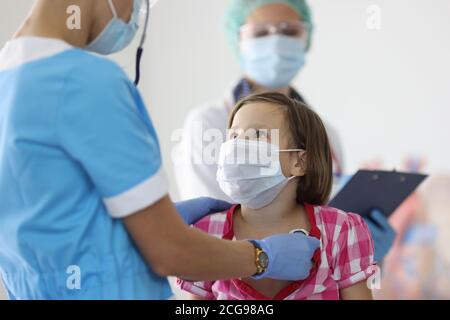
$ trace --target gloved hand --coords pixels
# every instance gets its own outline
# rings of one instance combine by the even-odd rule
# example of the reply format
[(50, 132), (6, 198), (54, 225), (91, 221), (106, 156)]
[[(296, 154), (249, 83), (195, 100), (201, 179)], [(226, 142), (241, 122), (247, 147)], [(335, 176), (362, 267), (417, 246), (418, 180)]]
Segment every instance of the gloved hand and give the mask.
[(193, 224), (202, 218), (206, 216), (217, 212), (221, 212), (229, 209), (232, 205), (227, 202), (206, 197), (202, 197), (198, 198), (174, 203), (175, 207), (186, 224), (190, 225)]
[(315, 238), (307, 236), (302, 233), (296, 233), (294, 234), (284, 234), (272, 236), (259, 241), (253, 240), (261, 249), (267, 253), (269, 260), (268, 267), (263, 274), (253, 277), (254, 279), (269, 278), (283, 280), (297, 281), (306, 279), (309, 275), (312, 267), (312, 258), (315, 251), (320, 245), (320, 241)]
[(373, 210), (369, 217), (365, 217), (364, 219), (368, 226), (371, 232), (374, 241), (375, 257), (375, 262), (381, 262), (391, 248), (396, 236), (396, 233), (389, 223), (386, 218), (381, 211), (377, 210)]

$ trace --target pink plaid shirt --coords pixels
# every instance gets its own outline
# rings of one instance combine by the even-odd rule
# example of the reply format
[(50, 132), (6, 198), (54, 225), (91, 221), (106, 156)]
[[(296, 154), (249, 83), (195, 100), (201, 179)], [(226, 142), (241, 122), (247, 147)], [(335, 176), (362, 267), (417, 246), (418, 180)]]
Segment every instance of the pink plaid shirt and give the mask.
[[(375, 267), (373, 243), (368, 227), (359, 215), (345, 212), (330, 207), (314, 206), (306, 204), (305, 208), (312, 227), (309, 235), (320, 239), (320, 247), (313, 256), (314, 266), (308, 278), (302, 281), (294, 282), (279, 292), (273, 299), (280, 300), (328, 299), (340, 299), (339, 290), (343, 289), (365, 280), (376, 271)], [(231, 300), (249, 300), (256, 299), (260, 300), (271, 299), (239, 279), (234, 279), (222, 281), (200, 282), (190, 282), (178, 279), (177, 284), (184, 290), (204, 299)], [(233, 214), (238, 206), (234, 206), (229, 211), (207, 216), (194, 225), (197, 228), (219, 238), (230, 240), (234, 239), (233, 226)]]

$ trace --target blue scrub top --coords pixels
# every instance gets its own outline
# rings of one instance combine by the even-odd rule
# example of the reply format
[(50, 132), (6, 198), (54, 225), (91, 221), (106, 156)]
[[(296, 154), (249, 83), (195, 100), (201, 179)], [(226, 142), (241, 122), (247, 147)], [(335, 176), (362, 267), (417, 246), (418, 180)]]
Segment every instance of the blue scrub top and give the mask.
[(121, 219), (154, 203), (167, 194), (167, 183), (161, 165), (160, 149), (155, 131), (137, 89), (120, 68), (113, 62), (78, 49), (72, 48), (46, 58), (34, 60), (0, 72), (0, 272), (10, 299), (166, 299), (172, 294), (166, 279), (155, 275), (134, 246)]

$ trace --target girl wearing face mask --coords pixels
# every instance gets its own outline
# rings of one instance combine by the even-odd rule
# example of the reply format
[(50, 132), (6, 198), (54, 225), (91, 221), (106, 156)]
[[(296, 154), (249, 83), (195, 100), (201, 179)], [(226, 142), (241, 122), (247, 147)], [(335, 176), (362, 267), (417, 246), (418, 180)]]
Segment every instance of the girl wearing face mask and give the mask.
[(368, 288), (366, 281), (375, 270), (373, 242), (366, 224), (359, 215), (344, 212), (325, 206), (331, 191), (332, 177), (332, 157), (326, 132), (322, 122), (315, 112), (302, 103), (279, 93), (268, 93), (250, 96), (240, 101), (231, 113), (228, 125), (230, 139), (222, 145), (217, 175), (217, 181), (222, 191), (235, 202), (239, 204), (226, 211), (202, 219), (194, 226), (219, 238), (234, 240), (263, 238), (276, 233), (303, 233), (319, 239), (321, 244), (313, 256), (313, 269), (309, 277), (302, 281), (295, 282), (266, 279), (235, 279), (211, 282), (192, 282), (179, 280), (178, 285), (196, 298), (209, 299), (288, 299), (371, 299), (371, 292)]
[[(303, 279), (310, 273), (312, 252), (319, 246), (317, 239), (300, 235), (281, 235), (258, 241), (225, 241), (214, 238), (187, 226), (211, 211), (223, 210), (228, 205), (204, 198), (177, 204), (176, 210), (168, 195), (168, 188), (162, 164), (158, 139), (140, 93), (133, 83), (115, 63), (91, 52), (106, 55), (122, 50), (130, 44), (138, 29), (139, 13), (145, 1), (148, 11), (150, 0), (36, 0), (29, 16), (13, 38), (0, 52), (0, 274), (10, 299), (166, 299), (172, 294), (165, 276), (172, 275), (195, 279), (215, 279), (253, 276), (286, 279)], [(80, 30), (67, 28), (68, 13), (71, 8), (78, 8), (81, 20)], [(259, 263), (258, 256), (264, 256), (270, 263), (270, 267)], [(206, 257), (219, 255), (213, 262)]]

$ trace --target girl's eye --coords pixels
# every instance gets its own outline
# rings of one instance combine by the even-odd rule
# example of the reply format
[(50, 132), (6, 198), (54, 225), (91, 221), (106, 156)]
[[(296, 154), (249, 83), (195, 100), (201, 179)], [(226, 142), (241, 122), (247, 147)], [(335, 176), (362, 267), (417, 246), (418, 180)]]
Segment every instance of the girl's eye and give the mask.
[(269, 35), (269, 31), (267, 30), (259, 30), (255, 31), (255, 32), (253, 36), (255, 37), (253, 38), (256, 38), (265, 37)]
[(268, 137), (268, 135), (267, 130), (256, 130), (256, 138), (259, 139), (267, 139)]
[(295, 37), (299, 37), (301, 33), (300, 32), (300, 31), (294, 28), (284, 28), (280, 33), (286, 36)]
[(233, 133), (229, 135), (229, 139), (237, 139), (238, 135), (235, 133)]

